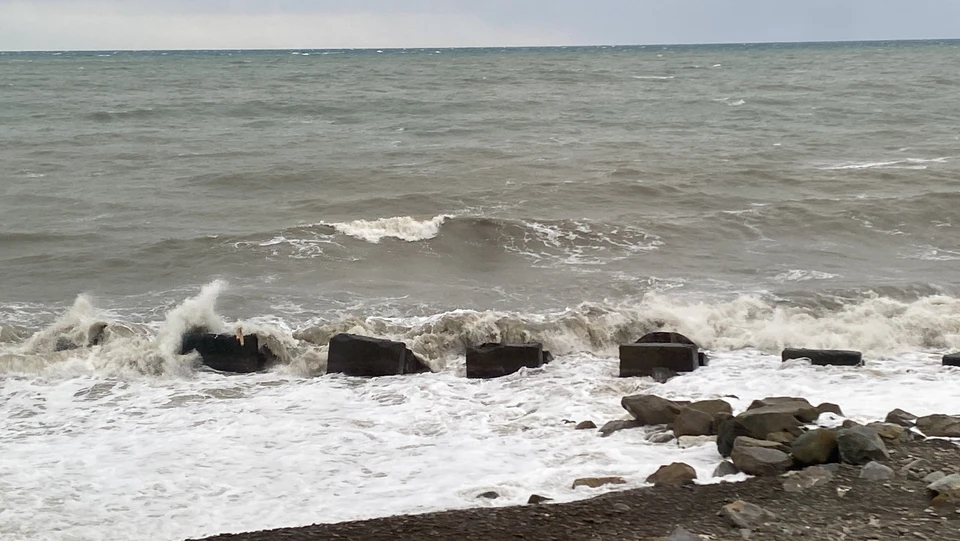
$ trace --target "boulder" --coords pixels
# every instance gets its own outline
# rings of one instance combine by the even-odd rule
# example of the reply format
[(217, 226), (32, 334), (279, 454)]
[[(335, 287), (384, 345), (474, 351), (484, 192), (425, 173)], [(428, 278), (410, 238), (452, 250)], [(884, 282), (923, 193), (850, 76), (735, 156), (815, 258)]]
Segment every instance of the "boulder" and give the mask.
[(765, 521), (775, 520), (777, 516), (765, 509), (757, 505), (740, 500), (734, 502), (723, 507), (720, 514), (729, 521), (732, 526), (747, 530), (753, 530), (763, 525)]
[(546, 350), (542, 350), (542, 358), (543, 364), (548, 364), (554, 361), (555, 359), (553, 355), (550, 351)]
[(810, 360), (813, 365), (822, 366), (830, 365), (845, 366), (858, 366), (862, 365), (862, 355), (859, 351), (836, 350), (812, 349), (787, 348), (782, 351), (782, 362), (794, 359), (806, 358)]
[(924, 479), (929, 474), (935, 470), (935, 468), (932, 463), (924, 459), (916, 459), (901, 468), (900, 474), (912, 480), (917, 480)]
[(942, 365), (947, 366), (960, 367), (960, 353), (944, 355), (942, 359)]
[(786, 432), (774, 432), (766, 435), (766, 440), (779, 443), (790, 445), (799, 437), (794, 435), (794, 434)]
[(747, 428), (743, 426), (738, 418), (733, 417), (724, 421), (719, 425), (717, 439), (718, 451), (724, 457), (729, 457), (732, 451), (736, 439), (741, 436), (750, 436), (751, 434)]
[(682, 409), (674, 421), (674, 432), (677, 437), (690, 435), (694, 436), (713, 435), (714, 418), (709, 414), (689, 406)]
[(599, 430), (601, 437), (607, 437), (621, 430), (639, 428), (643, 426), (642, 424), (635, 420), (617, 420), (615, 421), (610, 421), (604, 424)]
[(696, 346), (672, 343), (668, 344), (646, 343), (621, 345), (619, 349), (620, 355), (620, 377), (653, 377), (655, 369), (666, 369), (676, 373), (691, 372), (699, 366)]
[(514, 344), (486, 343), (477, 346), (468, 347), (466, 353), (466, 377), (474, 379), (487, 379), (500, 377), (517, 372), (522, 368), (540, 368), (544, 363), (542, 344), (538, 343)]
[(716, 436), (709, 435), (701, 436), (689, 436), (683, 436), (677, 437), (677, 446), (682, 449), (703, 446), (709, 444), (716, 444)]
[(579, 430), (596, 429), (597, 427), (593, 421), (587, 420), (588, 421), (583, 421), (579, 423), (575, 426), (575, 430)]
[(740, 472), (733, 463), (727, 460), (723, 460), (717, 467), (713, 472), (713, 477), (724, 477), (730, 475), (734, 475), (740, 473)]
[(836, 432), (828, 429), (816, 429), (803, 434), (792, 443), (791, 452), (795, 461), (799, 464), (809, 466), (837, 462), (839, 461), (839, 452)]
[(916, 424), (917, 416), (900, 409), (895, 409), (888, 413), (884, 422), (898, 425), (909, 428), (914, 426)]
[(757, 439), (745, 436), (741, 436), (735, 439), (733, 450), (741, 449), (747, 447), (755, 447), (771, 449), (776, 449), (786, 453), (790, 452), (789, 446), (776, 442)]
[(786, 432), (798, 435), (802, 432), (800, 428), (802, 424), (790, 409), (790, 407), (785, 408), (778, 406), (770, 406), (754, 410), (746, 411), (735, 417), (749, 432), (749, 436), (759, 439), (765, 439), (767, 435), (776, 432)]
[(860, 473), (859, 478), (870, 481), (876, 481), (893, 479), (895, 474), (893, 469), (887, 466), (874, 461), (872, 461), (863, 466)]
[(960, 474), (955, 474), (943, 477), (933, 482), (927, 486), (928, 491), (941, 497), (949, 499), (953, 501), (960, 501)]
[(831, 413), (842, 417), (843, 415), (842, 411), (839, 405), (832, 403), (822, 403), (815, 407), (820, 415), (827, 413)]
[(477, 495), (478, 500), (479, 499), (487, 499), (491, 500), (500, 498), (500, 494), (494, 491), (488, 491)]
[(621, 405), (639, 422), (644, 425), (672, 424), (680, 412), (682, 407), (674, 402), (654, 395), (630, 395), (622, 398)]
[(597, 478), (582, 478), (575, 480), (572, 486), (573, 489), (583, 486), (591, 488), (598, 488), (606, 485), (617, 484), (625, 484), (626, 482), (622, 477), (599, 477)]
[(681, 462), (676, 462), (661, 467), (647, 478), (645, 482), (657, 485), (663, 485), (680, 486), (690, 484), (698, 477), (693, 467)]
[(756, 476), (776, 476), (788, 471), (793, 465), (793, 461), (790, 456), (780, 450), (761, 447), (741, 446), (734, 448), (731, 454), (731, 459), (736, 467), (744, 473)]
[(803, 423), (809, 423), (815, 421), (821, 413), (806, 400), (801, 398), (781, 397), (771, 397), (760, 400), (756, 400), (748, 407), (747, 412), (776, 412), (787, 413), (794, 416)]
[(429, 368), (402, 342), (350, 334), (340, 333), (330, 339), (328, 353), (327, 373), (342, 373), (348, 376), (370, 377), (389, 376), (430, 372)]
[(960, 438), (960, 416), (938, 414), (916, 418), (916, 426), (926, 437), (939, 437)]
[(651, 443), (657, 444), (661, 444), (668, 443), (676, 439), (672, 431), (659, 431), (650, 434), (646, 436), (646, 440)]
[(680, 526), (677, 526), (670, 535), (666, 539), (666, 541), (701, 541), (701, 537), (691, 532)]
[(541, 495), (533, 494), (528, 498), (527, 504), (534, 505), (540, 504), (545, 502), (552, 501), (552, 499)]
[(672, 343), (690, 345), (697, 347), (698, 353), (698, 362), (699, 366), (708, 366), (709, 359), (704, 352), (702, 352), (697, 344), (687, 337), (679, 333), (659, 331), (648, 333), (636, 341), (637, 344), (652, 343)]
[(217, 334), (196, 331), (185, 334), (182, 338), (179, 354), (184, 355), (194, 351), (198, 353), (203, 364), (218, 371), (237, 373), (251, 373), (260, 371), (266, 368), (272, 355), (266, 348), (260, 348), (258, 336), (254, 334), (242, 335), (242, 342), (239, 336), (227, 334)]
[(841, 461), (848, 464), (861, 465), (874, 461), (883, 461), (888, 459), (889, 455), (885, 445), (875, 430), (867, 427), (855, 427), (851, 428), (841, 429), (837, 432), (837, 440)]
[(783, 489), (789, 493), (796, 493), (825, 484), (834, 478), (833, 472), (822, 466), (812, 466), (799, 471), (789, 472), (786, 478), (783, 482)]
[(728, 414), (732, 415), (732, 406), (726, 401), (719, 399), (712, 399), (710, 400), (703, 400), (690, 403), (687, 407), (709, 414), (711, 417), (715, 417), (722, 413)]
[(922, 478), (922, 481), (926, 483), (931, 484), (942, 479), (946, 477), (946, 474), (941, 471), (935, 471), (928, 474)]
[(909, 441), (909, 430), (902, 426), (891, 423), (869, 423), (867, 427), (875, 430), (884, 442), (889, 445), (898, 445)]

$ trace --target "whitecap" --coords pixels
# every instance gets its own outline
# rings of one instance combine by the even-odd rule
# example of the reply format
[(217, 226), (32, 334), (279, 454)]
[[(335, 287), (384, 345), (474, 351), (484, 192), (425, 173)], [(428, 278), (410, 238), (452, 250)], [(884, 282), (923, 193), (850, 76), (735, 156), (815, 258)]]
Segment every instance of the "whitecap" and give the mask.
[(349, 222), (330, 223), (322, 222), (322, 224), (332, 227), (341, 233), (372, 243), (378, 243), (384, 238), (393, 238), (409, 242), (414, 242), (431, 239), (437, 236), (443, 223), (452, 216), (448, 215), (438, 215), (431, 218), (422, 220), (408, 216), (395, 217), (372, 220), (356, 220)]

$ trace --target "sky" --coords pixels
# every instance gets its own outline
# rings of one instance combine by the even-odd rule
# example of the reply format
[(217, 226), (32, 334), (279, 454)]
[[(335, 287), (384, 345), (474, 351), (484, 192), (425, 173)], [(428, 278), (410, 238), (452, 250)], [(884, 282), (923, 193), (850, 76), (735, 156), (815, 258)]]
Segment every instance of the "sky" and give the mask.
[(402, 0), (0, 0), (0, 50), (224, 49), (250, 49), (361, 48), (720, 43), (960, 38), (960, 0)]

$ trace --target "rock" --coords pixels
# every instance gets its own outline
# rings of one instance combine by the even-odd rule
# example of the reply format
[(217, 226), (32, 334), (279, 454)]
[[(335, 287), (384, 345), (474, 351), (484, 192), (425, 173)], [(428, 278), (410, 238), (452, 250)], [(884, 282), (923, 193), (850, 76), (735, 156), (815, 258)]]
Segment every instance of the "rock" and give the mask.
[(794, 416), (802, 423), (809, 423), (814, 421), (820, 416), (820, 412), (815, 408), (806, 400), (801, 398), (783, 397), (771, 397), (754, 401), (745, 413), (770, 412), (776, 412), (787, 413)]
[(732, 451), (736, 439), (741, 436), (750, 436), (751, 432), (747, 428), (743, 426), (738, 418), (734, 417), (720, 423), (717, 438), (718, 452), (724, 457), (729, 457)]
[(806, 358), (810, 360), (813, 365), (820, 366), (832, 365), (843, 366), (858, 366), (862, 365), (862, 355), (859, 351), (836, 350), (787, 348), (782, 351), (782, 362), (794, 359)]
[(332, 337), (329, 342), (327, 373), (342, 373), (349, 376), (374, 377), (422, 373), (430, 371), (428, 367), (401, 342), (377, 338), (341, 333)]
[(617, 484), (624, 484), (627, 482), (620, 477), (600, 477), (598, 478), (582, 478), (575, 480), (572, 486), (573, 489), (583, 486), (591, 488), (598, 488), (606, 485)]
[(812, 466), (799, 471), (789, 473), (783, 483), (783, 487), (786, 492), (794, 493), (801, 492), (814, 487), (828, 483), (834, 476), (832, 472), (823, 466)]
[(538, 343), (514, 344), (486, 343), (477, 346), (468, 347), (466, 353), (466, 378), (481, 379), (488, 379), (500, 377), (514, 373), (523, 368), (539, 368), (544, 364), (542, 344)]
[(798, 437), (788, 432), (774, 432), (767, 435), (766, 440), (781, 443), (790, 446)]
[(786, 432), (799, 435), (803, 432), (799, 429), (802, 425), (801, 421), (797, 419), (791, 407), (770, 406), (743, 412), (735, 418), (749, 431), (748, 435), (757, 439), (765, 439), (767, 435), (776, 432)]
[(909, 432), (906, 428), (896, 424), (888, 423), (871, 423), (866, 426), (876, 431), (879, 436), (883, 439), (886, 444), (898, 445), (907, 442), (909, 437)]
[(932, 493), (951, 501), (956, 501), (960, 500), (960, 474), (954, 474), (938, 479), (927, 486), (927, 490)]
[(723, 412), (722, 412), (715, 415), (713, 422), (712, 433), (719, 435), (720, 428), (724, 422), (733, 419), (733, 415)]
[(583, 421), (579, 423), (575, 426), (575, 430), (579, 430), (596, 429), (597, 427), (593, 421), (587, 420), (588, 421)]
[(682, 436), (677, 438), (678, 446), (683, 449), (700, 446), (708, 444), (715, 444), (716, 440), (716, 436)]
[(776, 476), (789, 470), (793, 466), (793, 461), (790, 456), (780, 450), (760, 447), (741, 446), (734, 448), (731, 454), (731, 458), (735, 466), (744, 473), (757, 476)]
[(599, 430), (601, 437), (607, 437), (621, 430), (639, 428), (644, 425), (635, 420), (618, 420), (614, 421), (610, 421), (604, 424)]
[(745, 436), (743, 436), (736, 438), (733, 449), (748, 447), (758, 447), (772, 449), (776, 449), (786, 453), (790, 453), (790, 448), (784, 444), (766, 440), (757, 439)]
[(842, 411), (839, 405), (831, 403), (822, 403), (815, 407), (816, 409), (821, 415), (825, 413), (831, 413), (842, 417), (843, 415)]
[(553, 355), (550, 351), (546, 350), (542, 350), (542, 360), (543, 364), (547, 364), (551, 363), (555, 359)]
[(889, 458), (886, 446), (874, 430), (867, 427), (853, 427), (837, 431), (837, 440), (841, 461), (848, 464), (859, 465), (865, 464), (871, 461), (883, 461)]
[(939, 437), (960, 438), (960, 416), (938, 414), (916, 418), (916, 426), (926, 437)]
[(646, 440), (652, 443), (657, 444), (662, 444), (670, 442), (675, 439), (674, 434), (670, 431), (663, 431), (659, 432), (655, 432), (650, 434), (646, 437)]
[(658, 383), (665, 383), (674, 377), (678, 376), (678, 373), (668, 368), (660, 367), (653, 367), (651, 375), (652, 379)]
[(917, 416), (900, 409), (895, 409), (888, 413), (885, 419), (886, 423), (894, 424), (908, 428), (912, 427), (916, 424)]
[(756, 529), (760, 526), (767, 520), (772, 520), (776, 518), (774, 514), (757, 505), (740, 500), (738, 500), (730, 504), (724, 506), (721, 510), (721, 515), (729, 521), (732, 526), (748, 530)]
[(810, 466), (835, 462), (839, 461), (839, 452), (836, 432), (828, 429), (816, 429), (803, 434), (791, 444), (791, 453), (798, 464)]
[(713, 434), (713, 428), (714, 420), (711, 415), (700, 410), (688, 406), (680, 411), (674, 421), (674, 432), (677, 437), (688, 435), (696, 436), (709, 435)]
[(747, 409), (748, 411), (762, 408), (772, 406), (795, 405), (799, 407), (813, 408), (809, 401), (801, 397), (766, 397), (766, 398), (754, 400)]
[(947, 366), (960, 367), (960, 354), (947, 354), (942, 357), (942, 365)]
[(672, 424), (681, 410), (681, 406), (669, 400), (653, 395), (634, 395), (621, 398), (621, 405), (639, 422), (644, 425)]
[(527, 504), (533, 505), (537, 505), (545, 502), (552, 501), (552, 498), (544, 497), (536, 494), (532, 494), (528, 499)]
[(923, 459), (916, 459), (901, 468), (900, 474), (910, 479), (915, 480), (923, 479), (928, 474), (934, 470), (934, 466), (927, 460)]
[(251, 373), (263, 370), (267, 365), (272, 355), (266, 348), (260, 349), (258, 342), (258, 336), (254, 334), (244, 335), (242, 343), (237, 335), (223, 334), (215, 334), (203, 332), (192, 332), (185, 334), (182, 338), (179, 354), (183, 355), (195, 351), (199, 354), (203, 364), (213, 369), (225, 372), (242, 373)]
[(621, 345), (619, 349), (620, 357), (620, 377), (652, 377), (656, 368), (667, 369), (675, 373), (690, 372), (699, 367), (698, 353), (696, 346), (672, 343), (668, 344), (647, 343)]
[(698, 477), (693, 467), (681, 462), (676, 462), (661, 467), (647, 478), (645, 482), (654, 484), (655, 486), (660, 485), (680, 486), (690, 484)]
[(732, 406), (726, 401), (719, 399), (714, 399), (710, 400), (703, 400), (690, 403), (687, 407), (706, 413), (714, 417), (722, 413), (728, 414), (732, 415)]
[(740, 472), (733, 463), (727, 460), (723, 460), (717, 467), (713, 472), (713, 477), (724, 477), (730, 475), (734, 475), (740, 473)]
[(863, 425), (855, 421), (848, 419), (843, 421), (841, 428), (846, 428), (861, 427), (865, 425)]
[(868, 462), (861, 470), (859, 478), (871, 481), (888, 480), (894, 478), (894, 470), (891, 468), (877, 462)]
[(670, 535), (665, 541), (701, 541), (700, 536), (696, 535), (682, 527), (678, 526)]
[(931, 484), (942, 479), (946, 477), (945, 473), (941, 471), (935, 471), (930, 473), (921, 479), (926, 483)]
[(477, 498), (480, 499), (497, 499), (500, 497), (499, 493), (498, 493), (494, 491), (489, 491), (478, 495)]

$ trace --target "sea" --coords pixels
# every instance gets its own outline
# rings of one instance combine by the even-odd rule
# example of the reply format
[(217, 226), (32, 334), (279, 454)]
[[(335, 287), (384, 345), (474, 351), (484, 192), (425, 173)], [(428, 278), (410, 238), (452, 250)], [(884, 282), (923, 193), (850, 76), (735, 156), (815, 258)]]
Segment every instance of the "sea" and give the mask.
[[(572, 422), (627, 419), (620, 397), (639, 392), (686, 400), (724, 397), (739, 412), (757, 397), (790, 395), (840, 404), (847, 419), (875, 421), (897, 406), (917, 414), (960, 413), (960, 369), (941, 366), (940, 358), (960, 345), (960, 41), (750, 45), (385, 50), (0, 52), (0, 538), (7, 540), (177, 540), (214, 534), (462, 508), (522, 504), (535, 493), (563, 502), (639, 485), (662, 463), (687, 461), (707, 484), (720, 458), (714, 444), (650, 444), (645, 428), (602, 437)], [(368, 379), (325, 374), (327, 341), (340, 331), (401, 340), (428, 363), (433, 373)], [(711, 365), (661, 384), (646, 378), (618, 378), (618, 346), (657, 330), (682, 332), (710, 353)], [(197, 326), (224, 333), (256, 333), (280, 361), (262, 374), (228, 375), (202, 367), (196, 355), (177, 355), (181, 333)], [(465, 347), (485, 342), (540, 341), (557, 359), (547, 366), (491, 380), (465, 379)], [(804, 361), (780, 362), (783, 347), (840, 348), (863, 351), (863, 367), (815, 367)], [(623, 476), (626, 486), (571, 489), (575, 478)], [(104, 340), (89, 344), (105, 322)]]

